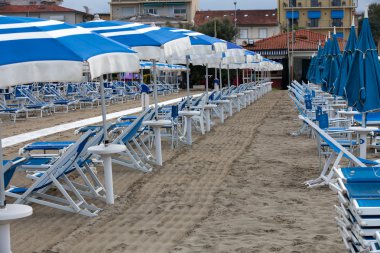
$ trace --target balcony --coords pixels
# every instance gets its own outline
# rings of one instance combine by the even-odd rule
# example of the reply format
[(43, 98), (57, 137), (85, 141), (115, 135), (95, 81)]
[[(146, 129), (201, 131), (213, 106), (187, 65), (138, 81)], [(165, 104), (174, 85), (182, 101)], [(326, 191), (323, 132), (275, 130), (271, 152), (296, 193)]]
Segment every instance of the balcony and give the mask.
[(294, 1), (296, 0), (283, 0), (282, 4), (284, 9), (286, 10), (295, 9), (324, 9), (345, 8), (356, 8), (357, 4), (355, 0), (352, 1), (348, 0), (331, 0), (327, 2), (326, 1), (318, 0), (300, 0)]

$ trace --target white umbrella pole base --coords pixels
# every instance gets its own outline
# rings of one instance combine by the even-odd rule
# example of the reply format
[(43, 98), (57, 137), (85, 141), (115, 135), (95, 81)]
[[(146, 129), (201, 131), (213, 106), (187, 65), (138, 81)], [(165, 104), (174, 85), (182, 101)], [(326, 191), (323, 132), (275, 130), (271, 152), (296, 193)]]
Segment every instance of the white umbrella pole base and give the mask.
[(205, 110), (206, 118), (206, 131), (209, 132), (211, 131), (211, 117), (210, 115), (211, 113), (209, 109), (207, 109)]
[(367, 149), (367, 133), (363, 134), (364, 133), (360, 133), (359, 136), (359, 144), (360, 142), (359, 150), (359, 154), (360, 158), (365, 159), (366, 159)]
[(113, 178), (112, 173), (112, 154), (115, 154), (120, 153), (126, 150), (126, 147), (123, 145), (111, 144), (107, 145), (101, 144), (100, 145), (91, 147), (87, 150), (92, 153), (100, 155), (102, 160), (103, 160), (104, 170), (104, 179), (106, 191), (106, 203), (109, 205), (113, 205), (114, 203)]
[(10, 223), (15, 220), (27, 217), (31, 215), (32, 215), (33, 211), (32, 207), (26, 205), (14, 204), (8, 204), (4, 209), (0, 209), (0, 253), (11, 253), (10, 227)]
[(112, 159), (110, 155), (105, 155), (101, 156), (102, 160), (103, 160), (104, 170), (104, 174), (106, 193), (106, 203), (109, 205), (113, 205), (114, 203), (114, 197), (113, 184), (112, 165)]
[(191, 117), (186, 117), (187, 125), (186, 123), (187, 130), (186, 137), (186, 141), (188, 145), (192, 145), (192, 121)]
[(143, 110), (147, 110), (145, 109), (149, 108), (150, 99), (149, 98), (149, 94), (148, 94), (144, 92), (141, 95), (141, 101)]
[(164, 165), (163, 164), (162, 154), (161, 145), (161, 132), (160, 128), (156, 127), (154, 129), (155, 138), (155, 142), (156, 160), (156, 164), (160, 166)]

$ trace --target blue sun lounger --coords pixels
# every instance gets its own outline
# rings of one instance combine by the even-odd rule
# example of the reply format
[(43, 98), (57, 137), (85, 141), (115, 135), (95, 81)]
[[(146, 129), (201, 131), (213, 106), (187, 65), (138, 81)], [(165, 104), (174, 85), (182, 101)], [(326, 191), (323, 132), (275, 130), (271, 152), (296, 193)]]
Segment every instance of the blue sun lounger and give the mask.
[[(88, 216), (96, 216), (100, 209), (88, 203), (69, 179), (66, 174), (71, 171), (82, 155), (86, 152), (85, 148), (88, 141), (93, 135), (93, 133), (89, 131), (81, 136), (75, 144), (70, 146), (65, 152), (46, 169), (46, 172), (35, 178), (31, 186), (27, 188), (11, 186), (6, 190), (6, 195), (16, 199), (15, 203), (20, 204), (35, 203), (55, 208)], [(53, 195), (49, 194), (49, 189), (54, 186), (58, 191)], [(60, 196), (56, 193), (60, 193)]]

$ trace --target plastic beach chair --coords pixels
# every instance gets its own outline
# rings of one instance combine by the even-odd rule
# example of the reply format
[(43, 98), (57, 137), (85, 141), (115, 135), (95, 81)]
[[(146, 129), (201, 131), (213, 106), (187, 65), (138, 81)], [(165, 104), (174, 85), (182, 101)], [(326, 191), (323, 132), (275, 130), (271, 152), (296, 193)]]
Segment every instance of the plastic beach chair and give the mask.
[[(96, 216), (100, 209), (95, 206), (88, 203), (83, 197), (68, 177), (67, 173), (74, 170), (75, 165), (85, 152), (86, 145), (94, 132), (88, 131), (80, 137), (76, 143), (68, 147), (66, 151), (57, 159), (46, 168), (46, 171), (39, 176), (34, 178), (34, 182), (29, 188), (10, 186), (5, 195), (16, 199), (15, 203), (19, 204), (24, 203), (35, 203), (55, 208), (88, 216)], [(54, 186), (58, 191), (54, 194), (49, 194), (49, 190)], [(59, 192), (62, 195), (55, 194)]]
[(299, 118), (304, 121), (308, 125), (309, 125), (331, 150), (330, 156), (327, 159), (320, 175), (317, 179), (310, 180), (304, 183), (310, 187), (319, 186), (329, 184), (334, 174), (334, 168), (338, 168), (342, 158), (346, 158), (347, 159), (354, 164), (361, 167), (365, 167), (365, 164), (374, 165), (379, 163), (372, 161), (368, 160), (357, 157), (350, 152), (341, 144), (313, 122), (309, 118), (299, 115)]

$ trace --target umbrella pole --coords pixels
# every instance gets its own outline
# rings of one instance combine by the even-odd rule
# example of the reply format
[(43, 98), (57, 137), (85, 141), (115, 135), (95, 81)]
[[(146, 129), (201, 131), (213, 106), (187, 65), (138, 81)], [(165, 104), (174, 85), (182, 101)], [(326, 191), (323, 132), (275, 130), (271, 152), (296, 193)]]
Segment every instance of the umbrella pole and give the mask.
[(366, 128), (366, 119), (367, 113), (365, 112), (363, 113), (362, 114), (362, 124), (363, 128)]
[[(5, 208), (6, 203), (5, 202), (5, 182), (4, 175), (5, 173), (3, 163), (3, 158), (2, 141), (2, 137), (0, 136), (0, 209)], [(0, 130), (0, 134), (1, 136), (1, 129)], [(0, 126), (1, 127), (1, 123)]]
[(153, 60), (152, 71), (153, 69), (153, 79), (154, 91), (154, 95), (155, 111), (155, 119), (158, 120), (158, 105), (157, 88), (157, 73), (156, 60)]
[(239, 70), (237, 67), (236, 72), (236, 77), (237, 83), (236, 81), (236, 86), (239, 86)]
[(206, 77), (205, 81), (206, 87), (206, 103), (210, 102), (209, 101), (209, 97), (208, 92), (209, 88), (208, 85), (209, 87), (208, 72), (208, 64), (206, 64), (206, 73), (205, 77)]
[(190, 108), (190, 103), (189, 105), (190, 101), (190, 76), (189, 61), (189, 59), (190, 61), (189, 56), (186, 56), (186, 66), (187, 70), (186, 74), (187, 82), (187, 107)]
[(230, 75), (229, 64), (227, 64), (227, 69), (228, 83), (228, 89), (230, 89)]
[(141, 69), (140, 72), (140, 82), (142, 85), (143, 81), (143, 69)]
[(108, 137), (106, 123), (106, 110), (104, 86), (104, 78), (102, 74), (100, 77), (100, 85), (101, 101), (102, 119), (103, 128), (104, 134), (104, 142), (105, 146), (107, 146), (109, 142)]
[(219, 71), (219, 78), (220, 80), (219, 85), (220, 85), (219, 89), (221, 90), (223, 87), (223, 85), (222, 80), (223, 82), (222, 77), (222, 67), (220, 62)]

